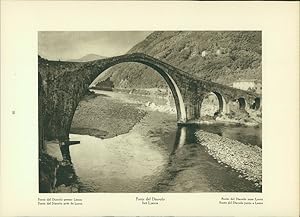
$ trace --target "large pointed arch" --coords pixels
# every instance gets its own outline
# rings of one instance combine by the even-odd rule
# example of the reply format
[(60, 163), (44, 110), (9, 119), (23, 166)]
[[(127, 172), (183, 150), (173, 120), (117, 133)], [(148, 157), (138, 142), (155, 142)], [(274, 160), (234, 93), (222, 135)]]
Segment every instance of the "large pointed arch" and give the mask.
[[(154, 61), (149, 57), (145, 56), (138, 55), (136, 56), (130, 56), (130, 59), (123, 56), (117, 57), (109, 58), (106, 64), (102, 62), (99, 66), (96, 60), (88, 64), (89, 67), (90, 65), (91, 75), (89, 78), (87, 87), (102, 73), (107, 70), (111, 67), (122, 63), (126, 63), (130, 62), (143, 64), (153, 69), (154, 73), (157, 72), (165, 81), (170, 89), (173, 96), (176, 108), (177, 116), (177, 122), (187, 122), (187, 116), (183, 98), (181, 91), (173, 77), (171, 76), (171, 72), (162, 62)], [(75, 107), (73, 110), (71, 118), (69, 124), (69, 132), (70, 130), (75, 111), (79, 103), (78, 100)]]

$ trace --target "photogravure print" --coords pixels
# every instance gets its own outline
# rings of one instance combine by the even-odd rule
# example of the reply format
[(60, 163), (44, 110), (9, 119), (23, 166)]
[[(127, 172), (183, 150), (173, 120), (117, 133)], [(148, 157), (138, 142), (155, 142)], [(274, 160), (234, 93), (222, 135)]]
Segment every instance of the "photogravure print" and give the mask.
[(42, 32), (38, 33), (39, 54), (38, 61), (39, 97), (39, 192), (68, 193), (91, 192), (128, 193), (143, 192), (179, 193), (200, 192), (262, 192), (262, 44), (261, 31), (154, 31), (92, 32)]

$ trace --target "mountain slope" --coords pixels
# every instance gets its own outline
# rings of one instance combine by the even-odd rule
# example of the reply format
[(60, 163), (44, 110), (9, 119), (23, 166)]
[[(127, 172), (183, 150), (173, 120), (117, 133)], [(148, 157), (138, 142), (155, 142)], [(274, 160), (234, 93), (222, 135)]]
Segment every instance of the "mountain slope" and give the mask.
[[(257, 31), (236, 31), (232, 32), (226, 31), (191, 32), (166, 31), (162, 32), (153, 32), (143, 41), (134, 46), (128, 53), (142, 52), (175, 66), (189, 73), (194, 74), (203, 79), (229, 85), (234, 81), (240, 78), (245, 79), (253, 79), (261, 81), (261, 32)], [(110, 76), (116, 87), (123, 88), (138, 88), (165, 87), (166, 85), (160, 75), (150, 68), (141, 64), (133, 63), (124, 63), (111, 68), (105, 77)]]
[(88, 54), (78, 59), (73, 59), (67, 60), (70, 62), (85, 62), (101, 59), (106, 58), (106, 57), (95, 54)]

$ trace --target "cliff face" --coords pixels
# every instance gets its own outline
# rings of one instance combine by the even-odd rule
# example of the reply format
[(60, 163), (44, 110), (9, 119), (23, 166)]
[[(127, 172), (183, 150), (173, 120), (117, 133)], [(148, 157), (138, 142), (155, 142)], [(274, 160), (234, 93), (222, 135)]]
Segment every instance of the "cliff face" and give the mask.
[[(194, 74), (205, 80), (217, 82), (230, 86), (232, 82), (239, 79), (253, 79), (261, 82), (261, 51), (262, 49), (261, 32), (257, 31), (248, 32), (244, 31), (229, 32), (223, 31), (195, 32), (181, 32), (165, 31), (163, 32), (154, 32), (148, 36), (145, 40), (139, 43), (131, 49), (128, 53), (140, 52), (145, 53), (175, 66), (189, 73)], [(133, 63), (124, 63), (111, 68), (105, 77), (110, 77), (116, 87), (123, 88), (140, 88), (165, 87), (166, 85), (162, 78), (152, 69), (141, 64)]]

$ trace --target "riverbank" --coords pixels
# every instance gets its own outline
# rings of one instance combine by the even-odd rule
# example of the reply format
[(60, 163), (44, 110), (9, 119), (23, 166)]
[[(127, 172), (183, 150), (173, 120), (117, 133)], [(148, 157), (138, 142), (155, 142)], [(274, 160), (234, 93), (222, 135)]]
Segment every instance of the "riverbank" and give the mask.
[[(200, 123), (211, 124), (221, 123), (224, 124), (240, 126), (257, 126), (261, 125), (262, 121), (262, 113), (261, 109), (257, 110), (249, 109), (241, 110), (236, 102), (230, 102), (230, 112), (225, 114), (217, 112), (219, 108), (219, 103), (216, 96), (213, 93), (203, 100), (201, 107), (201, 116)], [(174, 99), (170, 91), (165, 89), (152, 88), (150, 89), (116, 89), (116, 92), (129, 95), (133, 95), (139, 98), (139, 102), (145, 108), (149, 110), (169, 113), (176, 114), (176, 110), (175, 106)]]
[(202, 146), (206, 147), (207, 152), (220, 163), (224, 163), (242, 174), (239, 176), (249, 180), (254, 181), (256, 186), (262, 186), (262, 149), (257, 146), (247, 145), (240, 142), (223, 137), (219, 136), (215, 134), (206, 132), (201, 130), (201, 131), (196, 132), (196, 136), (199, 142)]
[(88, 135), (93, 136), (104, 139), (114, 137), (118, 135), (128, 133), (147, 113), (143, 110), (137, 108), (136, 103), (129, 102), (125, 102), (121, 103), (118, 99), (113, 98), (108, 95), (102, 94), (95, 94), (95, 97), (87, 96), (80, 102), (75, 112), (71, 127), (71, 133), (74, 134)]
[(170, 105), (172, 102), (163, 97), (157, 97), (154, 95), (148, 94), (150, 95), (131, 94), (120, 92), (93, 90), (93, 94), (85, 96), (80, 102), (73, 117), (70, 133), (75, 134), (95, 136), (95, 137), (103, 139), (111, 138), (119, 135), (128, 133), (136, 124), (140, 122), (145, 115), (150, 112), (161, 112), (169, 114), (176, 119), (176, 111), (175, 106)]

